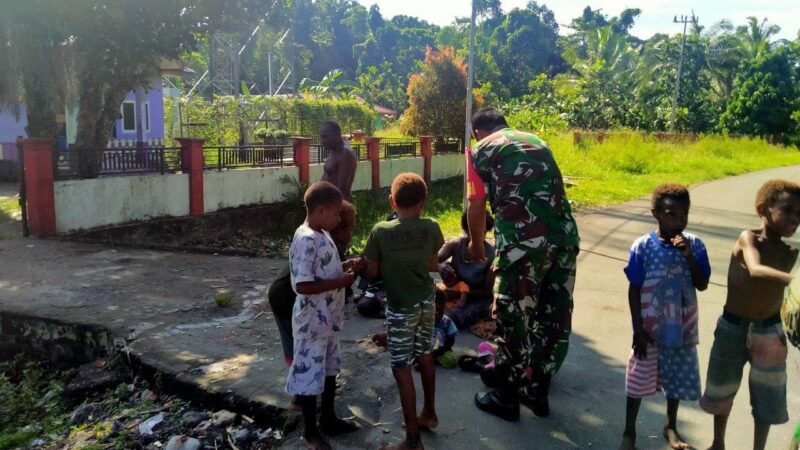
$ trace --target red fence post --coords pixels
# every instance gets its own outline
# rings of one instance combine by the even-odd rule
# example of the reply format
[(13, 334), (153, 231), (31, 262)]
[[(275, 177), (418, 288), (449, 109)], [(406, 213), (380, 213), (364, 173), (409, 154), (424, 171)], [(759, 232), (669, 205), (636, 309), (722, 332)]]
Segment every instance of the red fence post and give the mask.
[(189, 174), (189, 197), (190, 215), (202, 215), (204, 212), (204, 183), (203, 179), (204, 169), (203, 146), (204, 140), (192, 138), (177, 138), (181, 146), (181, 151), (182, 171)]
[(424, 180), (427, 185), (430, 185), (431, 181), (432, 150), (432, 144), (433, 136), (420, 136), (419, 139), (420, 141), (421, 153), (424, 160)]
[(20, 139), (23, 150), (23, 159), (27, 208), (28, 227), (31, 234), (40, 237), (47, 237), (57, 234), (54, 187), (53, 158), (54, 141), (50, 139)]
[(294, 137), (292, 141), (294, 152), (294, 164), (299, 168), (299, 181), (301, 185), (304, 184), (309, 183), (310, 179), (310, 146), (312, 138)]
[(374, 137), (365, 137), (368, 158), (371, 162), (372, 180), (372, 191), (376, 193), (380, 190), (380, 138)]

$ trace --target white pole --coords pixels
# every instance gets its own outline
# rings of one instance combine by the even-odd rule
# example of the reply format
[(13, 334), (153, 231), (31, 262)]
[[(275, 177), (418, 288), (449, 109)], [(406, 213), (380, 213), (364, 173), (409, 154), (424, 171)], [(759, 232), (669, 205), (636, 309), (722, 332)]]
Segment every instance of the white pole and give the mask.
[[(471, 1), (471, 13), (470, 36), (468, 63), (468, 74), (466, 92), (466, 108), (465, 135), (464, 139), (465, 151), (469, 151), (471, 144), (471, 121), (473, 101), (472, 90), (474, 75), (474, 47), (475, 35), (476, 7), (475, 0)], [(463, 186), (463, 208), (466, 212), (467, 204), (467, 172), (468, 168), (465, 167)]]

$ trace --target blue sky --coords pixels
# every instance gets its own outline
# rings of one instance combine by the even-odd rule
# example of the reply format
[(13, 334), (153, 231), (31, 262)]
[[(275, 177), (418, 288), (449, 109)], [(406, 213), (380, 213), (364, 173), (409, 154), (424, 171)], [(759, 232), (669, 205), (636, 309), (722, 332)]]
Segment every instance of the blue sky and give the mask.
[[(601, 8), (605, 14), (616, 15), (625, 8), (637, 7), (643, 10), (633, 30), (633, 34), (642, 38), (647, 38), (658, 32), (671, 34), (682, 31), (681, 26), (671, 23), (675, 15), (690, 15), (693, 8), (695, 15), (699, 17), (701, 25), (708, 27), (723, 19), (729, 19), (736, 25), (743, 24), (747, 16), (755, 16), (761, 19), (766, 17), (770, 23), (779, 25), (782, 29), (779, 38), (795, 39), (800, 25), (800, 0), (763, 0), (759, 1), (731, 0), (650, 0), (646, 1), (614, 0), (593, 1), (579, 0), (559, 0), (557, 1), (539, 1), (553, 10), (560, 24), (567, 24), (589, 4), (594, 9)], [(456, 16), (468, 16), (470, 12), (470, 0), (356, 0), (368, 7), (373, 4), (378, 4), (384, 16), (391, 17), (398, 14), (412, 15), (439, 25), (451, 24)], [(517, 7), (524, 7), (528, 0), (502, 0), (503, 9), (507, 11)], [(562, 28), (562, 33), (568, 32)]]

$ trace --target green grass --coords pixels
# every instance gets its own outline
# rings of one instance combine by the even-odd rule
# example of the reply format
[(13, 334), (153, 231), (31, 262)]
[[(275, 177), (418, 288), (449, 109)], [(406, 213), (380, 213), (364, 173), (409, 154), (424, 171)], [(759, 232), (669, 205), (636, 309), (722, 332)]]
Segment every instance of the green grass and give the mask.
[[(690, 184), (768, 168), (800, 164), (800, 153), (797, 149), (771, 145), (760, 139), (733, 139), (721, 136), (706, 136), (693, 143), (664, 143), (643, 139), (639, 133), (620, 133), (612, 134), (604, 143), (584, 141), (578, 145), (573, 144), (571, 133), (547, 136), (546, 140), (552, 149), (563, 174), (576, 184), (568, 188), (568, 196), (577, 209), (602, 207), (620, 203), (646, 195), (658, 184), (669, 182)], [(438, 220), (447, 239), (461, 234), (460, 219), (462, 205), (462, 180), (457, 178), (435, 183), (430, 188), (428, 204), (423, 215)], [(356, 233), (352, 242), (353, 251), (357, 253), (363, 248), (370, 230), (375, 223), (386, 218), (390, 211), (387, 192), (376, 196), (368, 192), (357, 192), (354, 199), (358, 210)]]
[(603, 143), (585, 141), (578, 145), (573, 145), (571, 133), (549, 136), (547, 140), (565, 176), (572, 177), (576, 185), (568, 190), (569, 197), (579, 208), (608, 206), (637, 198), (650, 192), (656, 185), (666, 182), (675, 182), (689, 185), (703, 181), (774, 167), (800, 164), (800, 152), (794, 147), (789, 148), (772, 145), (761, 139), (733, 139), (721, 136), (706, 136), (694, 143), (664, 143), (645, 140), (637, 133), (616, 133)]
[(19, 201), (18, 197), (15, 196), (11, 197), (0, 197), (0, 223), (6, 222), (12, 220), (13, 217), (20, 212), (20, 208)]
[[(440, 224), (443, 234), (447, 237), (453, 237), (461, 234), (460, 221), (462, 206), (462, 179), (457, 178), (433, 183), (431, 184), (428, 200), (423, 216), (435, 218)], [(387, 190), (376, 195), (370, 192), (354, 192), (354, 200), (357, 210), (357, 220), (355, 234), (351, 242), (351, 253), (357, 254), (363, 249), (372, 226), (379, 221), (386, 220), (387, 215), (392, 211), (389, 204)]]

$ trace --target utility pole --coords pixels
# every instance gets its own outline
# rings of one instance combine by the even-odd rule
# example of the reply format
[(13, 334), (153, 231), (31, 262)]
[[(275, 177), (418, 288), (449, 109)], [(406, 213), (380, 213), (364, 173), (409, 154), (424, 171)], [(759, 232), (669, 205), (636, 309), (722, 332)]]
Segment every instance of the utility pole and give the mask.
[[(472, 89), (474, 77), (474, 47), (477, 9), (476, 11), (476, 0), (471, 0), (471, 14), (470, 37), (468, 63), (468, 74), (466, 90), (466, 110), (465, 133), (464, 143), (465, 147), (465, 151), (469, 151), (472, 136), (471, 125), (472, 108), (473, 104)], [(465, 167), (463, 187), (463, 206), (465, 211), (467, 204), (467, 174), (468, 168)]]
[(679, 20), (677, 14), (674, 18), (673, 23), (682, 23), (684, 24), (677, 74), (675, 85), (675, 93), (673, 101), (672, 111), (670, 125), (670, 131), (674, 132), (676, 123), (676, 112), (680, 88), (680, 83), (686, 38), (686, 32), (688, 23), (692, 23), (697, 24), (698, 19), (693, 12), (691, 17), (681, 15)]

